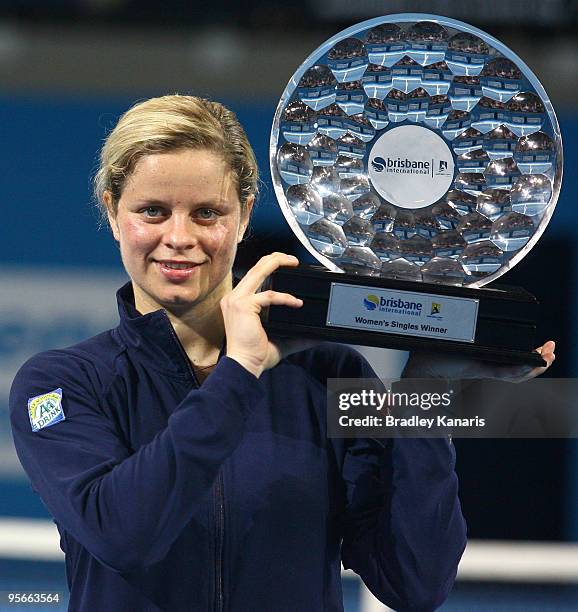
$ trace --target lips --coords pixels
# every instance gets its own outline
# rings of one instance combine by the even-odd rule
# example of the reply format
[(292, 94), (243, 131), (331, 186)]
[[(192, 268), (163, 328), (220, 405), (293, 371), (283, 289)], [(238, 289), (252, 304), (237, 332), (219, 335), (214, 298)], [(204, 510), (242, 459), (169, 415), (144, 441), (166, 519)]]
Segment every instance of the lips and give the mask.
[(193, 275), (195, 271), (201, 264), (193, 262), (178, 260), (165, 260), (163, 261), (154, 261), (158, 266), (160, 271), (164, 278), (172, 282), (179, 283), (185, 281)]
[(163, 261), (165, 262), (160, 262), (161, 264), (162, 265), (171, 269), (175, 269), (179, 270), (192, 268), (193, 267), (198, 265), (192, 262), (173, 262)]

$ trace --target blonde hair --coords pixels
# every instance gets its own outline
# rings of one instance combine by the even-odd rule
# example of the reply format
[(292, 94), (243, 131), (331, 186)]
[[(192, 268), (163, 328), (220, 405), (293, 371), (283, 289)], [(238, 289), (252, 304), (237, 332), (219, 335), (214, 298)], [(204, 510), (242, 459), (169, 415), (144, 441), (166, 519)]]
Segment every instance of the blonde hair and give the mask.
[(222, 155), (236, 179), (241, 209), (245, 208), (248, 198), (258, 192), (258, 169), (254, 153), (245, 133), (235, 114), (220, 103), (193, 96), (175, 94), (154, 98), (135, 104), (123, 115), (106, 139), (100, 153), (100, 164), (93, 180), (95, 198), (105, 220), (106, 211), (103, 199), (105, 191), (111, 192), (113, 211), (115, 216), (124, 186), (139, 160), (146, 155), (171, 152), (181, 149), (207, 149)]

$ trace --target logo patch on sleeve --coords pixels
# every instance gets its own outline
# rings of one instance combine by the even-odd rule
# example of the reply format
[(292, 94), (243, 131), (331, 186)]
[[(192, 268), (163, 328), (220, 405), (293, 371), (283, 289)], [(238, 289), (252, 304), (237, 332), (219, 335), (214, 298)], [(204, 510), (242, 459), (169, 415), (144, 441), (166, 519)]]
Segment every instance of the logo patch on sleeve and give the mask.
[(28, 399), (28, 413), (33, 433), (42, 429), (53, 425), (66, 419), (62, 407), (62, 397), (63, 393), (61, 388), (58, 388), (53, 391)]

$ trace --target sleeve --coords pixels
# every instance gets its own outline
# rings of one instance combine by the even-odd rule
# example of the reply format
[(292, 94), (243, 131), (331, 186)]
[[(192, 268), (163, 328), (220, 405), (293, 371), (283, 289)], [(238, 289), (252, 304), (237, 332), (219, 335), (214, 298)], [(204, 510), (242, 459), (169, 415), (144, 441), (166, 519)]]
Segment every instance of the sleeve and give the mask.
[[(166, 428), (133, 453), (123, 444), (110, 419), (102, 411), (84, 363), (70, 356), (41, 354), (26, 363), (15, 377), (10, 396), (10, 411), (14, 441), (19, 458), (35, 489), (57, 522), (102, 563), (115, 571), (128, 572), (155, 563), (164, 557), (211, 487), (220, 467), (240, 442), (249, 410), (261, 398), (261, 391), (256, 378), (234, 360), (224, 357), (200, 389), (192, 390), (170, 416)], [(28, 399), (61, 388), (64, 420), (33, 432), (28, 413)]]
[[(451, 590), (466, 543), (466, 528), (458, 497), (458, 483), (455, 471), (455, 449), (447, 439), (405, 439), (352, 439), (344, 455), (342, 473), (346, 489), (346, 507), (342, 549), (343, 565), (359, 574), (372, 593), (384, 603), (398, 611), (433, 611), (442, 604)], [(364, 378), (377, 377), (367, 363), (359, 356), (358, 376)]]

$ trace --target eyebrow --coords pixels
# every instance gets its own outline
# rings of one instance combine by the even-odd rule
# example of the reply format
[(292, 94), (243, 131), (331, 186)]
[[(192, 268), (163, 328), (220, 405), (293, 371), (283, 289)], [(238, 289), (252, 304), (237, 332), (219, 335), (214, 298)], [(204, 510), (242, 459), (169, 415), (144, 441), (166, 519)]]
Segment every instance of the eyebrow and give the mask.
[[(141, 206), (159, 206), (168, 207), (172, 206), (170, 203), (164, 200), (160, 200), (155, 198), (147, 199), (137, 199), (135, 204)], [(229, 201), (222, 198), (218, 200), (209, 200), (195, 203), (194, 207), (210, 207), (222, 205), (229, 204)]]

